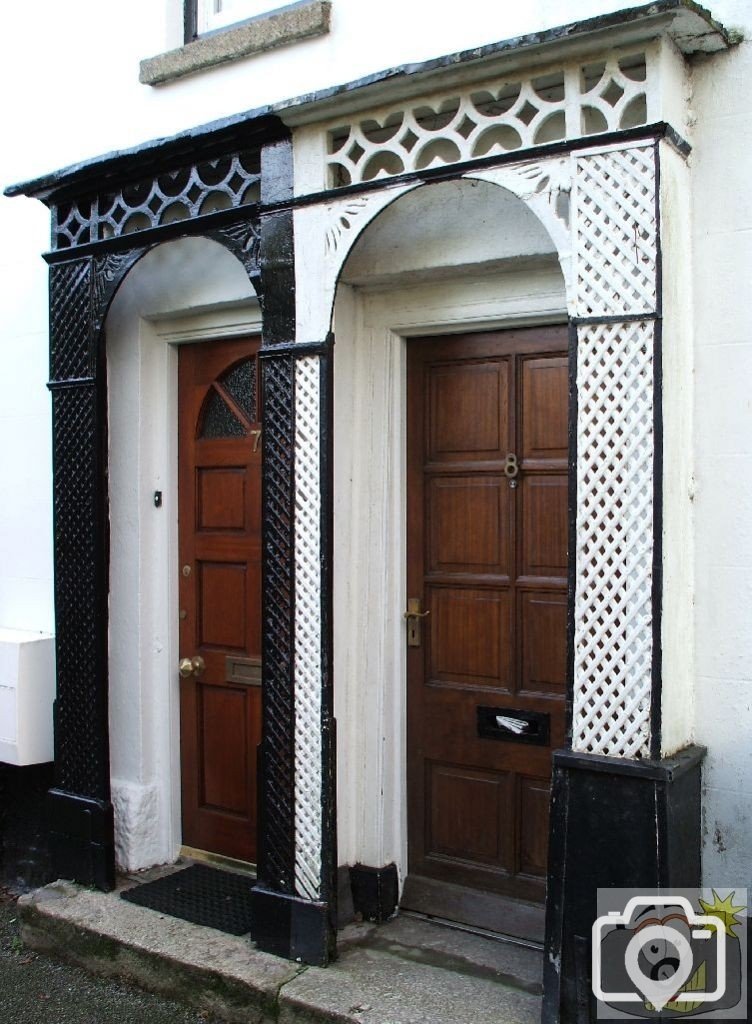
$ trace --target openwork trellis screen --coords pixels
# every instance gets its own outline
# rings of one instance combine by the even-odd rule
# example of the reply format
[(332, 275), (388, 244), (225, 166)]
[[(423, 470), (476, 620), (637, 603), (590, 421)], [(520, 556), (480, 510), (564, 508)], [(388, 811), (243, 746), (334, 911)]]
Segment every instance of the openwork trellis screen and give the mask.
[(329, 187), (344, 186), (480, 157), (499, 155), (565, 139), (638, 126), (647, 123), (648, 74), (653, 69), (644, 52), (613, 52), (608, 59), (537, 72), (524, 79), (501, 79), (465, 88), (457, 92), (432, 94), (410, 104), (379, 109), (351, 123), (336, 125), (327, 132)]
[(74, 200), (55, 207), (53, 219), (53, 241), (56, 248), (66, 248), (116, 237), (254, 203), (259, 199), (260, 172), (258, 148), (247, 152), (204, 160), (198, 163), (178, 167), (113, 190), (103, 191), (85, 200)]
[(295, 637), (295, 764), (308, 768), (296, 772), (295, 797), (295, 819), (296, 841), (295, 866), (296, 887), (300, 895), (316, 900), (321, 893), (321, 801), (320, 797), (322, 754), (321, 678), (322, 674), (321, 567), (321, 512), (320, 359), (314, 355), (297, 360), (295, 380), (296, 398), (295, 472), (296, 486), (295, 519), (295, 547), (296, 565), (295, 588), (296, 614)]
[(656, 146), (644, 145), (576, 156), (573, 189), (574, 282), (577, 315), (595, 320), (577, 327), (577, 477), (575, 631), (574, 644), (573, 748), (622, 758), (649, 755), (653, 643), (652, 575), (654, 542), (654, 358), (657, 279)]

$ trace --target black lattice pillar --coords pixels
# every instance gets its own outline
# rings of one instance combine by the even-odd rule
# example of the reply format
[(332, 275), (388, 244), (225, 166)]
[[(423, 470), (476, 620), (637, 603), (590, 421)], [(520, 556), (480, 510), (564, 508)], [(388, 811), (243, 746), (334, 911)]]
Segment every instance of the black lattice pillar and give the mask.
[[(309, 846), (317, 863), (328, 866), (333, 857), (322, 857), (322, 833), (333, 836), (333, 803), (322, 791), (313, 800), (306, 787), (311, 772), (333, 792), (334, 771), (323, 772), (323, 757), (331, 757), (330, 706), (325, 712), (300, 699), (303, 676), (316, 675), (313, 688), (320, 699), (323, 665), (301, 655), (302, 605), (322, 602), (329, 589), (323, 579), (314, 587), (310, 578), (304, 579), (296, 562), (302, 531), (320, 550), (321, 511), (317, 503), (312, 531), (303, 522), (314, 506), (301, 507), (300, 466), (309, 477), (309, 461), (300, 457), (302, 421), (296, 417), (296, 395), (302, 384), (304, 409), (313, 409), (306, 396), (318, 398), (320, 352), (295, 344), (294, 244), (292, 211), (280, 209), (265, 214), (263, 204), (282, 203), (292, 197), (292, 149), (288, 140), (266, 146), (262, 152), (262, 203), (259, 257), (263, 315), (262, 380), (264, 409), (263, 538), (263, 740), (260, 754), (259, 835), (259, 880), (254, 890), (253, 937), (260, 949), (318, 965), (328, 962), (334, 952), (335, 936), (332, 887), (317, 885), (314, 893), (303, 883)], [(317, 452), (321, 441), (318, 418), (305, 427), (306, 438)], [(300, 740), (303, 733), (312, 740), (314, 764), (305, 758)], [(312, 491), (318, 503), (319, 479), (316, 475)]]
[(51, 388), (53, 407), (53, 452), (57, 695), (55, 707), (55, 785), (49, 796), (51, 857), (55, 874), (104, 889), (114, 888), (113, 820), (109, 781), (107, 646), (106, 386), (103, 373), (97, 376), (93, 319), (93, 276), (91, 259), (84, 259), (53, 266), (50, 271)]

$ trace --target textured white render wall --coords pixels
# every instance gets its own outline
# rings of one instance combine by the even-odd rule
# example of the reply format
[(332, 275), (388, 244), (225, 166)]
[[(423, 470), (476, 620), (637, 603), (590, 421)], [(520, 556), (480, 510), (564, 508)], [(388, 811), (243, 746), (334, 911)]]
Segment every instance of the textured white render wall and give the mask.
[[(24, 199), (14, 204), (2, 200), (0, 274), (0, 375), (2, 386), (0, 407), (0, 626), (48, 633), (54, 630), (52, 585), (51, 418), (49, 395), (44, 385), (48, 377), (47, 342), (47, 298), (46, 267), (38, 255), (49, 243), (48, 213), (40, 204)], [(18, 259), (17, 242), (35, 254)]]
[[(752, 884), (752, 303), (752, 108), (749, 85), (752, 80), (752, 42), (747, 42), (695, 69), (693, 107), (698, 119), (692, 158), (696, 391), (695, 395), (696, 649), (697, 679), (695, 718), (695, 739), (709, 748), (706, 764), (704, 871), (708, 884)], [(729, 0), (713, 5), (714, 13), (729, 24), (743, 26), (752, 41), (752, 8), (747, 0)]]

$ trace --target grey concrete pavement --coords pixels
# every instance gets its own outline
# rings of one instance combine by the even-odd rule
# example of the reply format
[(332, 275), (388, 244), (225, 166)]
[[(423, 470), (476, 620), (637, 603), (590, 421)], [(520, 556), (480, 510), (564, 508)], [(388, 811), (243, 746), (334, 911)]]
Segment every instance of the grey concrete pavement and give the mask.
[[(211, 1013), (230, 1024), (538, 1024), (540, 1014), (541, 952), (402, 915), (381, 926), (362, 923), (348, 926), (339, 934), (338, 959), (326, 969), (292, 963), (256, 950), (247, 936), (237, 937), (188, 923), (121, 900), (118, 892), (102, 893), (59, 881), (21, 899), (18, 909), (22, 922), (21, 935), (26, 945), (110, 978), (127, 978), (152, 991), (194, 1005), (194, 1016), (176, 1017), (140, 1016), (139, 1022), (196, 1021), (195, 1010)], [(87, 1021), (91, 1018), (58, 1017), (18, 1018), (46, 1022)], [(133, 878), (121, 880), (122, 885), (133, 884)], [(93, 1017), (92, 1024), (109, 1019)]]
[(19, 926), (16, 901), (0, 889), (0, 1018), (4, 1024), (215, 1024), (217, 1018), (159, 997), (122, 981), (93, 976), (82, 970), (37, 953), (24, 946), (19, 935)]

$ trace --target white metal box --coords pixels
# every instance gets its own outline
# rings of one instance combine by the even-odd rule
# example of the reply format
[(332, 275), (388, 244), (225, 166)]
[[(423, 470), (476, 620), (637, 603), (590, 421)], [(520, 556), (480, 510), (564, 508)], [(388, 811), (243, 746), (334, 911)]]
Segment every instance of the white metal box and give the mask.
[(12, 629), (0, 628), (0, 762), (21, 766), (53, 761), (53, 705), (55, 694), (55, 663), (54, 638), (48, 634)]

